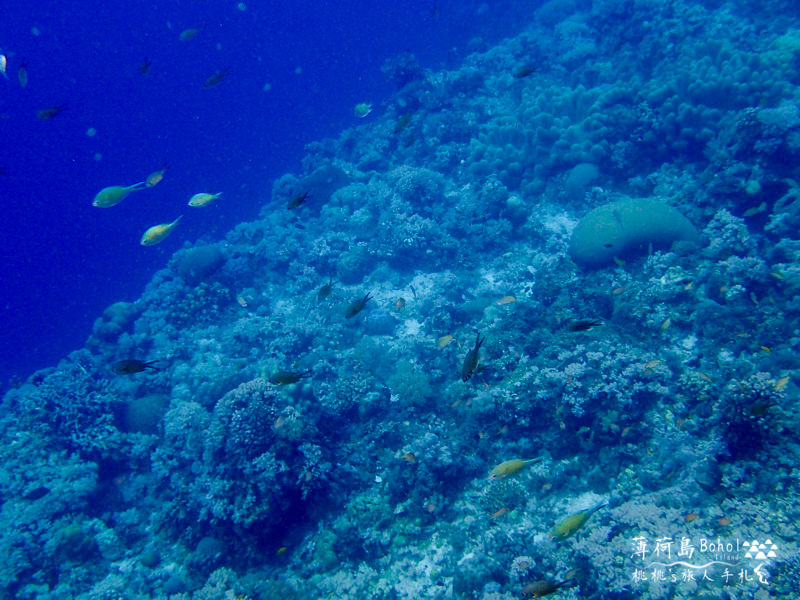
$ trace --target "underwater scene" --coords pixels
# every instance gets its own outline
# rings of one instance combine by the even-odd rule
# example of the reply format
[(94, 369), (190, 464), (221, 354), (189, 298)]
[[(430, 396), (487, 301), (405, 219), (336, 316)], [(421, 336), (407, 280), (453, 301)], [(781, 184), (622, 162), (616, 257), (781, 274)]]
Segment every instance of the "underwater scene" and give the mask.
[[(309, 128), (274, 143), (254, 125), (245, 170), (225, 162), (232, 154), (203, 136), (181, 143), (214, 150), (214, 161), (188, 168), (189, 158), (161, 159), (158, 142), (129, 146), (137, 160), (94, 158), (74, 226), (138, 293), (126, 299), (110, 267), (77, 262), (87, 295), (108, 299), (94, 316), (85, 344), (46, 367), (4, 381), (0, 417), (0, 599), (167, 600), (502, 600), (549, 597), (565, 600), (797, 599), (800, 595), (800, 363), (800, 18), (795, 1), (552, 0), (527, 3), (414, 3), (421, 21), (383, 55), (361, 54), (376, 65), (356, 98), (321, 86), (306, 106)], [(247, 76), (235, 60), (198, 68), (194, 92), (232, 123), (240, 116), (223, 99), (249, 99), (238, 87)], [(24, 91), (33, 68), (2, 45), (0, 84)], [(57, 103), (37, 109), (36, 124), (81, 128), (78, 105)], [(179, 51), (215, 34), (200, 16), (168, 31)], [(6, 321), (22, 356), (35, 342), (21, 321)], [(317, 107), (348, 105), (346, 119), (313, 121)], [(129, 77), (157, 77), (158, 55), (133, 65)], [(430, 54), (412, 51), (440, 26), (447, 29)], [(362, 3), (346, 2), (359, 29), (370, 31)], [(57, 329), (81, 319), (48, 314), (40, 319)], [(251, 15), (256, 6), (228, 3), (227, 12)], [(181, 169), (199, 174), (193, 187)], [(56, 285), (37, 293), (58, 298)]]

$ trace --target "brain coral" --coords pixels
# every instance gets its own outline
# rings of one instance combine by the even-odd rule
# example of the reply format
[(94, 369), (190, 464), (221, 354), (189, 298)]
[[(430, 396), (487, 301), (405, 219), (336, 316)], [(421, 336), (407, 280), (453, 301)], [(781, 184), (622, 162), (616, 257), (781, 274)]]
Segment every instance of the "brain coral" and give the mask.
[(652, 199), (623, 199), (600, 206), (592, 210), (580, 220), (572, 235), (569, 251), (572, 258), (578, 265), (589, 268), (597, 268), (609, 263), (616, 257), (622, 257), (646, 248), (651, 244), (655, 247), (667, 247), (675, 241), (684, 240), (694, 242), (699, 242), (699, 235), (689, 220), (673, 207)]

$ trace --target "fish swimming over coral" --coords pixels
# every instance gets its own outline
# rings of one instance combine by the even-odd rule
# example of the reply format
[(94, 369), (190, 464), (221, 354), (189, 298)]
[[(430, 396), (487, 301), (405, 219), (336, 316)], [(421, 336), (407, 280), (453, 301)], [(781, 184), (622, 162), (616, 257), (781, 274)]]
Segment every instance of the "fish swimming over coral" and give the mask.
[(554, 526), (550, 533), (552, 539), (559, 541), (564, 540), (579, 530), (597, 510), (606, 506), (607, 502), (604, 500), (592, 507), (569, 516)]
[(286, 385), (295, 383), (304, 378), (310, 378), (312, 374), (312, 370), (309, 369), (301, 372), (285, 371), (278, 371), (269, 376), (269, 381), (276, 385)]
[(129, 375), (142, 372), (148, 369), (159, 371), (160, 369), (152, 365), (160, 361), (156, 360), (146, 362), (138, 359), (125, 359), (114, 363), (111, 367), (112, 372), (122, 375)]
[(479, 365), (479, 354), (480, 348), (485, 339), (481, 337), (480, 333), (477, 333), (475, 344), (466, 355), (462, 365), (461, 374), (462, 381), (466, 382), (472, 377), (477, 370)]
[(527, 460), (517, 459), (513, 459), (502, 462), (493, 468), (490, 473), (490, 479), (500, 479), (511, 476), (519, 472), (528, 465), (542, 460), (542, 456), (536, 458)]
[(345, 317), (349, 319), (361, 312), (366, 304), (372, 297), (368, 292), (363, 298), (353, 301), (347, 308), (345, 312)]

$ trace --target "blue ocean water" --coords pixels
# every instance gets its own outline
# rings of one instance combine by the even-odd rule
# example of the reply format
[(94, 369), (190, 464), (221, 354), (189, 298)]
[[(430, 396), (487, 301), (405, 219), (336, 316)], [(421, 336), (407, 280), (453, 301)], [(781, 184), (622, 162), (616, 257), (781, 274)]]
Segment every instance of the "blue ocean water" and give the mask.
[[(17, 34), (0, 41), (7, 78), (0, 77), (0, 123), (13, 141), (3, 156), (5, 307), (5, 370), (16, 373), (0, 400), (0, 599), (335, 600), (510, 600), (522, 598), (653, 600), (797, 598), (800, 587), (797, 317), (800, 300), (800, 23), (794, 2), (659, 0), (551, 0), (544, 2), (253, 6), (234, 3), (125, 9), (100, 5), (12, 15)], [(163, 179), (111, 207), (92, 207), (91, 200), (104, 186), (135, 183), (166, 165)], [(152, 246), (139, 245), (143, 230), (183, 215), (175, 230)], [(223, 193), (206, 207), (187, 207), (188, 197), (200, 191)]]
[[(419, 1), (404, 3), (328, 2), (238, 3), (230, 1), (161, 2), (145, 6), (86, 2), (77, 7), (53, 1), (4, 6), (0, 50), (7, 58), (7, 79), (0, 80), (0, 124), (3, 140), (0, 183), (1, 221), (5, 235), (0, 287), (3, 331), (0, 343), (0, 380), (26, 376), (83, 344), (94, 320), (113, 301), (135, 299), (158, 268), (186, 241), (219, 239), (234, 223), (253, 218), (268, 200), (272, 180), (298, 165), (304, 145), (354, 124), (353, 107), (360, 102), (380, 103), (391, 95), (392, 85), (379, 70), (384, 61), (404, 51), (414, 52), (424, 67), (440, 68), (466, 55), (471, 38), (498, 39), (519, 29), (519, 9), (504, 3)], [(102, 187), (137, 183), (164, 165), (169, 168), (163, 181), (154, 189), (133, 195), (112, 211), (93, 208), (90, 202)], [(179, 232), (159, 247), (140, 248), (141, 233), (151, 225), (172, 220), (185, 213)], [(187, 210), (188, 197), (201, 191), (224, 192), (225, 202), (204, 212)], [(202, 83), (215, 72), (227, 69), (230, 75), (217, 86), (205, 90)], [(62, 105), (68, 108), (53, 119), (36, 119), (39, 110)], [(186, 29), (199, 29), (195, 38), (182, 42), (178, 37)], [(16, 76), (24, 63), (28, 84), (22, 89)], [(140, 70), (145, 59), (152, 64), (144, 76)]]

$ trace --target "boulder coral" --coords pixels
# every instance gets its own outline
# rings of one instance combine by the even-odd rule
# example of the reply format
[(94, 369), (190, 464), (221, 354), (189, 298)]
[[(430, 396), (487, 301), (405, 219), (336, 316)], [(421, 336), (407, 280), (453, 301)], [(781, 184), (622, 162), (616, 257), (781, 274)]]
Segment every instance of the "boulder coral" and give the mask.
[(572, 234), (569, 250), (571, 258), (579, 265), (588, 268), (598, 268), (611, 263), (614, 258), (621, 258), (652, 246), (656, 248), (668, 247), (674, 242), (683, 240), (695, 243), (699, 242), (699, 234), (690, 221), (673, 207), (653, 199), (623, 199), (597, 207), (589, 212), (579, 221)]

